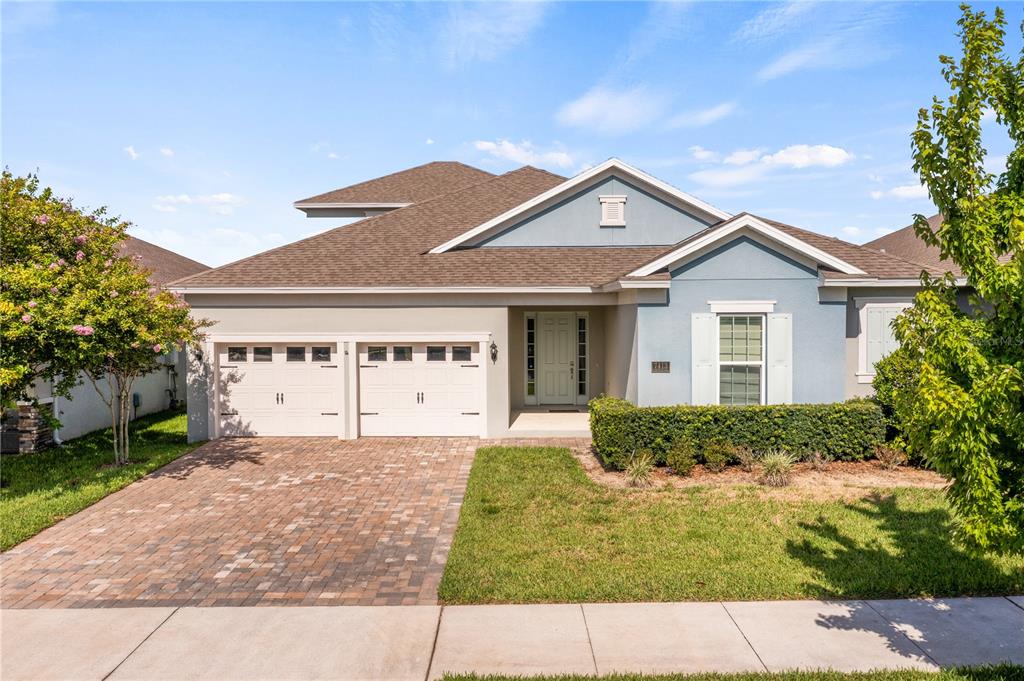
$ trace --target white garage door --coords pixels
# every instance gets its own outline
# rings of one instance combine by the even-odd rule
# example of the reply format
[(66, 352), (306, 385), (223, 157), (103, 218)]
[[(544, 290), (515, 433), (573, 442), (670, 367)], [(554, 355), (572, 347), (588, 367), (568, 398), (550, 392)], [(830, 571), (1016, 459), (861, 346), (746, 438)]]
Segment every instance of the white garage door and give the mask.
[(481, 433), (482, 369), (478, 343), (409, 343), (405, 344), (360, 344), (359, 349), (359, 364), (360, 434), (364, 436), (477, 435)]
[(342, 431), (342, 367), (335, 344), (227, 344), (219, 346), (218, 407), (220, 436), (260, 435), (271, 436), (305, 436), (340, 435)]

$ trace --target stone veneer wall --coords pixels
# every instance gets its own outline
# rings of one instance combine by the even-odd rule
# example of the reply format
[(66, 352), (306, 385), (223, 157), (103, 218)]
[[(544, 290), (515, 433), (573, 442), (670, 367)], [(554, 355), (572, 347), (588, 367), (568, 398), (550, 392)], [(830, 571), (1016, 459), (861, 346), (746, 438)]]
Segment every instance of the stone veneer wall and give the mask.
[(18, 405), (16, 419), (10, 419), (4, 424), (3, 453), (30, 453), (39, 451), (53, 443), (53, 433), (47, 419), (52, 413), (52, 404), (42, 404), (38, 409), (30, 405)]

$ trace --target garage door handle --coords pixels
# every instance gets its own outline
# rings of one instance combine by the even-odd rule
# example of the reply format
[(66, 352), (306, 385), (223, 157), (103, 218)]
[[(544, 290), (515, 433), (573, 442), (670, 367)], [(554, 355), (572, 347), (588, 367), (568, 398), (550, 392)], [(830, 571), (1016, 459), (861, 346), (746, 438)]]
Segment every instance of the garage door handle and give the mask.
[(462, 415), (479, 415), (479, 412), (462, 412)]
[(360, 365), (360, 368), (378, 368), (378, 366), (376, 365)]
[(465, 364), (461, 365), (461, 368), (477, 368), (480, 366), (477, 364)]
[(320, 365), (322, 369), (323, 368), (338, 368), (338, 365)]
[(360, 415), (378, 415), (378, 413), (376, 412), (361, 412)]
[(329, 415), (334, 416), (338, 415), (338, 412), (321, 412), (321, 415)]

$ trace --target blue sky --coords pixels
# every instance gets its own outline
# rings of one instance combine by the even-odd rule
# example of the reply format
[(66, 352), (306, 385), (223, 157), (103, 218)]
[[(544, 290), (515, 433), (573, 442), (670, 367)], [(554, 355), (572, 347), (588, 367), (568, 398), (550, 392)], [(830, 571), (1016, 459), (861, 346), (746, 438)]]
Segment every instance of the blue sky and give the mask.
[[(103, 205), (135, 224), (131, 233), (215, 266), (335, 226), (340, 220), (308, 219), (290, 206), (293, 200), (429, 161), (452, 159), (500, 172), (530, 163), (568, 176), (614, 155), (731, 212), (745, 210), (858, 242), (909, 223), (912, 213), (932, 210), (910, 167), (910, 136), (918, 108), (946, 90), (939, 73), (938, 53), (957, 54), (956, 3), (518, 3), (514, 4), (2, 3), (2, 162), (16, 174), (37, 171), (45, 184), (89, 207)], [(1019, 52), (1022, 5), (1008, 5), (1008, 49)], [(989, 123), (993, 169), (1008, 146), (993, 122)]]

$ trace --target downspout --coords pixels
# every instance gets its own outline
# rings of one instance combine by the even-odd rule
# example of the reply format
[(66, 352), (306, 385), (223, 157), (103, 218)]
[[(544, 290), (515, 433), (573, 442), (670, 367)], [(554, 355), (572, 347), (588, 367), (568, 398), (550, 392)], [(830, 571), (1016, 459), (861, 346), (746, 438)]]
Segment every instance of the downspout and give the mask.
[[(58, 419), (59, 411), (59, 397), (53, 394), (52, 398), (51, 409), (53, 418)], [(57, 446), (64, 444), (60, 436), (60, 428), (58, 427), (53, 429), (52, 436), (53, 441)]]

